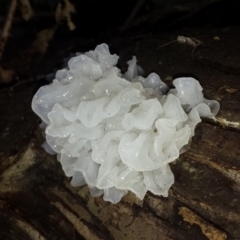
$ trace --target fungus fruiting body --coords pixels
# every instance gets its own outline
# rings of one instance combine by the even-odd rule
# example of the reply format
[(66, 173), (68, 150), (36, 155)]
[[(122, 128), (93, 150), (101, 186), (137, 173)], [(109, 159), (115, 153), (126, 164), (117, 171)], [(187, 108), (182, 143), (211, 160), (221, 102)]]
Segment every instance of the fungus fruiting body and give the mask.
[(71, 58), (68, 63), (68, 68), (60, 70), (56, 73), (56, 77), (51, 84), (40, 88), (32, 100), (32, 109), (42, 119), (45, 129), (46, 141), (43, 145), (46, 151), (56, 155), (67, 177), (72, 177), (71, 186), (77, 186), (88, 185), (92, 196), (98, 196), (103, 195), (104, 200), (116, 203), (129, 191), (133, 192), (138, 198), (143, 199), (148, 190), (157, 195), (167, 196), (169, 189), (174, 182), (174, 177), (169, 164), (178, 158), (180, 153), (184, 152), (188, 143), (193, 136), (196, 125), (201, 121), (201, 117), (208, 117), (215, 116), (220, 108), (217, 101), (204, 99), (202, 88), (197, 80), (190, 78), (178, 78), (173, 81), (174, 88), (170, 90), (155, 72), (145, 78), (141, 76), (143, 70), (137, 65), (136, 56), (128, 62), (128, 70), (123, 74), (116, 66), (118, 59), (117, 55), (111, 55), (106, 44), (97, 45), (95, 50)]

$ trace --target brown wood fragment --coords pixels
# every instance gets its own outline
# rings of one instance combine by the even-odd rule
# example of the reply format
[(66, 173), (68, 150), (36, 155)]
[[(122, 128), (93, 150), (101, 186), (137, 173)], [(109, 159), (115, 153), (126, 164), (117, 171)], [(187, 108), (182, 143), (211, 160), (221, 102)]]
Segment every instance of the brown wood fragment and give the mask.
[(205, 236), (210, 240), (225, 240), (227, 239), (227, 235), (226, 234), (205, 221), (200, 217), (198, 216), (193, 212), (187, 208), (185, 207), (181, 207), (179, 210), (179, 214), (184, 218), (182, 219), (192, 225), (193, 224), (194, 224), (198, 225)]

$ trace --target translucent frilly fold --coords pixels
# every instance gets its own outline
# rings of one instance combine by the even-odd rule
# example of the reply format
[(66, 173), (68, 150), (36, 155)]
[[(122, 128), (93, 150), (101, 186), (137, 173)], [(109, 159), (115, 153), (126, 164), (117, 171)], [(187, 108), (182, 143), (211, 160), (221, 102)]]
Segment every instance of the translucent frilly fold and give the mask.
[(173, 81), (174, 89), (170, 90), (155, 72), (144, 78), (142, 68), (137, 65), (137, 60), (135, 56), (128, 63), (129, 67), (126, 73), (122, 74), (116, 66), (118, 59), (118, 55), (111, 55), (107, 44), (101, 44), (94, 50), (71, 58), (68, 63), (68, 69), (57, 70), (56, 77), (51, 84), (40, 88), (32, 100), (32, 109), (44, 122), (40, 125), (45, 128), (46, 142), (42, 145), (49, 154), (57, 154), (57, 159), (61, 164), (66, 176), (72, 177), (71, 183), (73, 187), (88, 185), (92, 196), (103, 196), (104, 200), (117, 204), (128, 191), (133, 192), (138, 198), (143, 199), (148, 190), (154, 194), (167, 197), (169, 189), (174, 182), (174, 176), (168, 164), (179, 158), (180, 153), (186, 151), (197, 124), (201, 121), (201, 117), (208, 117), (215, 116), (219, 110), (219, 105), (217, 101), (204, 99), (202, 88), (198, 81), (192, 78), (178, 78)]

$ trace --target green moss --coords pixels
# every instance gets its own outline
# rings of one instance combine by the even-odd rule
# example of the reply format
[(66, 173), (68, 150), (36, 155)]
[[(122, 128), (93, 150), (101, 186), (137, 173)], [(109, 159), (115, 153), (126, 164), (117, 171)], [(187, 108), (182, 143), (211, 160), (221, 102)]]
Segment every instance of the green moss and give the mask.
[(187, 162), (183, 162), (182, 167), (183, 165), (183, 169), (191, 173), (196, 173), (197, 171), (197, 169), (193, 167), (191, 167), (191, 165)]

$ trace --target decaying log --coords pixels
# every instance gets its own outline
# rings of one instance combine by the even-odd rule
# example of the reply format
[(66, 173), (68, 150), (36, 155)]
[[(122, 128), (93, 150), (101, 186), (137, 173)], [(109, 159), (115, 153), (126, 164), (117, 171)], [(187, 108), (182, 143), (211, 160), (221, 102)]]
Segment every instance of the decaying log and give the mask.
[[(203, 120), (198, 126), (189, 151), (181, 155), (180, 159), (170, 165), (175, 177), (175, 182), (171, 189), (167, 198), (161, 197), (148, 193), (142, 202), (130, 193), (125, 196), (121, 202), (115, 205), (103, 201), (102, 197), (91, 198), (87, 187), (74, 188), (69, 185), (70, 179), (64, 176), (61, 166), (54, 156), (49, 155), (40, 147), (43, 140), (42, 134), (38, 128), (38, 119), (31, 111), (30, 107), (31, 99), (36, 88), (35, 83), (27, 84), (20, 88), (6, 89), (1, 90), (0, 101), (0, 127), (2, 134), (0, 149), (1, 164), (0, 169), (0, 239), (16, 240), (39, 239), (65, 239), (95, 239), (118, 240), (122, 239), (201, 240), (222, 240), (229, 239), (240, 240), (240, 94), (239, 39), (239, 28), (230, 28), (226, 30), (216, 30), (212, 36), (212, 29), (199, 30), (197, 36), (190, 36), (189, 31), (166, 34), (160, 38), (156, 36), (142, 39), (117, 39), (112, 41), (110, 45), (112, 52), (116, 51), (121, 57), (121, 68), (127, 68), (123, 63), (134, 54), (138, 55), (139, 63), (147, 73), (155, 71), (170, 85), (174, 77), (184, 75), (197, 77), (202, 85), (207, 98), (219, 100), (221, 107), (220, 113), (216, 118)], [(157, 51), (157, 47), (175, 38), (180, 34), (190, 37), (196, 37), (203, 42), (195, 51), (192, 59), (191, 55), (192, 47), (175, 43)], [(218, 36), (220, 41), (213, 40), (213, 36)]]

